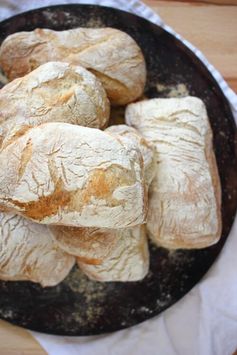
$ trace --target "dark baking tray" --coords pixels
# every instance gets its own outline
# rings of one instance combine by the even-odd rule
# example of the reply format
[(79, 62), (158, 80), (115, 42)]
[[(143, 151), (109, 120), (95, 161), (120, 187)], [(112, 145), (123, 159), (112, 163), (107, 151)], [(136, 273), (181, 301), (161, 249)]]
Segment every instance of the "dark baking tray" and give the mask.
[(92, 335), (115, 331), (135, 325), (160, 313), (184, 296), (203, 276), (213, 263), (221, 250), (229, 233), (235, 216), (237, 201), (237, 180), (236, 127), (228, 103), (215, 80), (196, 56), (176, 38), (158, 26), (134, 15), (111, 8), (87, 5), (61, 5), (34, 10), (15, 16), (0, 23), (0, 43), (9, 34), (19, 31), (29, 31), (39, 27), (61, 30), (78, 27), (98, 27), (111, 26), (127, 32), (135, 39), (142, 49), (147, 63), (148, 77), (145, 93), (146, 97), (162, 97), (182, 95), (186, 93), (200, 97), (206, 104), (214, 136), (214, 144), (222, 187), (222, 211), (223, 229), (221, 241), (214, 246), (200, 250), (179, 250), (171, 253), (167, 249), (150, 247), (151, 255), (150, 273), (143, 281), (132, 283), (99, 283), (90, 281), (75, 268), (61, 284), (55, 287), (45, 288), (30, 282), (0, 282), (0, 317), (10, 322), (30, 329), (52, 334), (67, 335)]

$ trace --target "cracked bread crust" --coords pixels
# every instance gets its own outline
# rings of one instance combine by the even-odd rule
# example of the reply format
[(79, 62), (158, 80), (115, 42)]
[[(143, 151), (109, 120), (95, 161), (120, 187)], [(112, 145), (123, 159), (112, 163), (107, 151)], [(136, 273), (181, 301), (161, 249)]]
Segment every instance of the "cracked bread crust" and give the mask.
[(50, 62), (41, 66), (22, 78), (17, 79), (4, 86), (0, 91), (0, 115), (1, 131), (0, 133), (3, 147), (11, 143), (12, 140), (21, 135), (30, 127), (36, 126), (43, 123), (50, 122), (65, 122), (73, 124), (96, 128), (102, 128), (106, 127), (109, 119), (110, 105), (103, 87), (97, 78), (87, 70), (79, 66), (75, 66), (60, 62)]
[(75, 258), (61, 250), (54, 241), (50, 232), (46, 226), (37, 224), (18, 215), (11, 213), (0, 213), (0, 280), (15, 281), (26, 280), (40, 283), (43, 287), (57, 285), (68, 275), (75, 262)]
[[(117, 234), (121, 232), (116, 232), (117, 230), (105, 228), (91, 228), (60, 226), (49, 226), (50, 231), (51, 231), (57, 245), (63, 250), (68, 253), (77, 257), (77, 259), (84, 263), (96, 265), (101, 264), (106, 257), (111, 254), (111, 252), (114, 248), (119, 240)], [(122, 232), (122, 229), (118, 230)]]
[(186, 248), (204, 248), (217, 242), (221, 235), (221, 216), (220, 212), (221, 200), (221, 190), (217, 167), (212, 142), (212, 133), (205, 106), (200, 99), (193, 97), (177, 98), (166, 99), (154, 99), (140, 102), (129, 105), (126, 110), (126, 123), (136, 128), (146, 139), (154, 144), (156, 149), (156, 174), (149, 191), (149, 203), (147, 227), (151, 238), (157, 244), (171, 249)]
[(148, 143), (135, 128), (127, 126), (128, 125), (115, 125), (108, 127), (105, 131), (114, 135), (115, 135), (121, 139), (124, 140), (125, 144), (127, 139), (131, 140), (134, 144), (138, 144), (140, 150), (143, 158), (145, 179), (147, 187), (148, 188), (152, 181), (155, 175), (155, 149), (151, 142)]
[(114, 228), (124, 228), (144, 223), (146, 219), (147, 205), (147, 196), (144, 181), (144, 171), (142, 158), (138, 146), (131, 144), (124, 144), (117, 138), (100, 130), (62, 123), (47, 123), (30, 129), (22, 136), (15, 140), (2, 151), (0, 155), (1, 170), (0, 175), (0, 206), (20, 214), (37, 222), (47, 224), (57, 224), (61, 225)]
[[(114, 250), (119, 246), (116, 244), (122, 242), (121, 236), (125, 233), (130, 234), (121, 230), (117, 231), (113, 229), (101, 228), (81, 228), (62, 226), (49, 226), (54, 236), (55, 240), (64, 251), (76, 256), (80, 262), (96, 265), (100, 264), (112, 254)], [(152, 145), (147, 143), (145, 139), (134, 128), (123, 125), (119, 125), (115, 126), (111, 126), (104, 131), (116, 136), (126, 145), (128, 139), (130, 144), (138, 145), (143, 157), (144, 165), (145, 177), (147, 189), (154, 175), (154, 149)]]
[(104, 258), (102, 263), (95, 265), (81, 262), (80, 257), (77, 261), (78, 265), (81, 269), (90, 279), (102, 282), (116, 281), (125, 282), (142, 280), (147, 275), (149, 268), (149, 255), (145, 226), (136, 226), (136, 227), (124, 229), (114, 230), (114, 238), (116, 242), (108, 255)]
[(102, 83), (112, 104), (123, 105), (133, 101), (141, 96), (144, 90), (146, 78), (146, 70), (144, 58), (140, 48), (136, 43), (128, 34), (113, 28), (77, 28), (64, 31), (55, 31), (47, 29), (37, 29), (31, 32), (21, 32), (10, 35), (3, 42), (0, 49), (0, 64), (8, 78), (11, 80), (23, 76), (46, 62), (53, 61), (62, 61), (76, 65), (80, 65), (88, 69), (98, 77)]

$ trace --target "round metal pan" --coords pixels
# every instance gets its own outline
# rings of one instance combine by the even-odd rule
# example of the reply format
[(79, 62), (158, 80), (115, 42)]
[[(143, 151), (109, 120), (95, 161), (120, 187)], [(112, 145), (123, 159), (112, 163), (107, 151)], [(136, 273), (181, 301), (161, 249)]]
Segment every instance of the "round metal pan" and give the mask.
[(150, 247), (151, 259), (150, 272), (143, 281), (131, 283), (101, 283), (89, 281), (76, 267), (63, 282), (55, 287), (43, 288), (31, 282), (0, 282), (0, 317), (12, 323), (45, 333), (63, 335), (92, 335), (115, 331), (132, 326), (157, 315), (172, 305), (187, 293), (199, 281), (212, 265), (224, 245), (234, 219), (237, 203), (237, 178), (236, 129), (233, 117), (228, 104), (217, 83), (205, 67), (194, 54), (173, 36), (161, 28), (143, 19), (128, 13), (110, 8), (86, 5), (61, 5), (34, 10), (15, 16), (0, 23), (0, 43), (10, 34), (20, 31), (30, 31), (38, 27), (62, 30), (78, 27), (115, 27), (130, 34), (141, 47), (147, 63), (148, 75), (145, 96), (150, 98), (159, 97), (181, 96), (188, 94), (201, 98), (206, 104), (214, 136), (214, 144), (222, 187), (222, 213), (223, 229), (221, 241), (212, 247), (200, 250), (179, 250), (174, 252), (161, 248)]

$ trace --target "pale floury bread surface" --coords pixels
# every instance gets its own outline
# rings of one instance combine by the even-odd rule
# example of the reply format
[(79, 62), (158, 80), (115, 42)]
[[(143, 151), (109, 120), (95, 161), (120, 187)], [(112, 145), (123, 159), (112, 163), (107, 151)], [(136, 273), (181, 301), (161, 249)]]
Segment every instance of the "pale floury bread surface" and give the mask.
[(60, 62), (50, 62), (41, 66), (32, 72), (22, 78), (17, 79), (3, 87), (0, 91), (0, 113), (1, 135), (5, 145), (15, 136), (21, 134), (29, 126), (35, 126), (47, 122), (64, 122), (97, 128), (102, 128), (106, 126), (108, 122), (110, 109), (108, 100), (103, 87), (97, 78), (87, 70), (79, 66), (75, 66)]
[(155, 151), (154, 147), (152, 143), (148, 143), (136, 129), (132, 127), (130, 127), (126, 125), (115, 125), (107, 128), (105, 132), (110, 133), (116, 135), (121, 139), (125, 140), (124, 141), (126, 145), (126, 138), (135, 142), (135, 144), (138, 144), (140, 150), (143, 158), (145, 178), (145, 180), (148, 188), (155, 175)]
[(56, 243), (61, 249), (70, 254), (76, 256), (78, 260), (85, 263), (97, 265), (97, 264), (101, 264), (112, 251), (116, 245), (119, 240), (114, 229), (102, 228), (93, 228), (61, 226), (52, 225), (54, 226), (49, 226), (50, 231), (51, 231)]
[(193, 97), (186, 98), (156, 99), (149, 100), (129, 105), (126, 111), (126, 122), (139, 130), (142, 135), (156, 146), (156, 175), (151, 185), (149, 193), (149, 206), (147, 228), (152, 239), (158, 244), (168, 248), (202, 248), (214, 244), (219, 240), (221, 233), (221, 217), (220, 213), (221, 195), (220, 184), (212, 142), (212, 133), (204, 104), (200, 99)]
[(113, 104), (125, 104), (133, 101), (142, 95), (144, 88), (146, 77), (145, 61), (140, 48), (130, 36), (123, 32), (113, 28), (78, 28), (65, 31), (55, 31), (47, 29), (37, 29), (31, 32), (21, 32), (8, 36), (1, 45), (0, 54), (0, 64), (6, 74), (10, 80), (25, 75), (43, 63), (50, 61), (64, 61), (76, 65), (80, 65), (92, 71), (102, 82), (107, 92), (109, 98)]
[(145, 226), (137, 226), (137, 227), (125, 229), (120, 229), (114, 230), (114, 238), (116, 238), (117, 243), (114, 244), (113, 247), (108, 255), (101, 264), (95, 265), (84, 263), (78, 258), (78, 265), (82, 270), (90, 279), (103, 282), (114, 281), (120, 281), (124, 282), (141, 280), (145, 277), (149, 269), (149, 254), (145, 229)]
[(133, 143), (124, 145), (118, 138), (97, 129), (90, 128), (62, 123), (48, 123), (29, 129), (25, 134), (16, 139), (0, 153), (0, 206), (10, 209), (40, 223), (95, 227), (122, 228), (137, 225), (145, 222), (147, 209), (147, 198), (144, 180), (144, 172), (141, 154), (138, 147)]
[(10, 213), (0, 213), (0, 280), (15, 281), (25, 280), (39, 283), (43, 286), (54, 286), (61, 282), (69, 273), (75, 262), (75, 258), (67, 254), (59, 248), (53, 239), (51, 234), (46, 226), (37, 224), (18, 215)]

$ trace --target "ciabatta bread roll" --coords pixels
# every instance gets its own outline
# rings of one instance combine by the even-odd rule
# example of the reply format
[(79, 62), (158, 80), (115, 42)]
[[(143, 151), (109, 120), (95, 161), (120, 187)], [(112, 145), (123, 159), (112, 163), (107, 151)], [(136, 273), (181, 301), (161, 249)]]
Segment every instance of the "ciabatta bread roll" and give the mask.
[(165, 247), (173, 249), (182, 248), (201, 248), (209, 246), (217, 242), (221, 234), (221, 216), (220, 212), (221, 196), (221, 190), (212, 141), (212, 133), (204, 104), (200, 99), (193, 97), (186, 98), (154, 99), (136, 103), (128, 106), (126, 112), (126, 122), (139, 130), (142, 135), (156, 146), (156, 175), (151, 185), (149, 193), (149, 208), (147, 225), (149, 233), (154, 242)]
[(133, 101), (142, 95), (144, 88), (146, 77), (146, 71), (144, 58), (140, 49), (136, 43), (128, 34), (113, 28), (79, 28), (60, 32), (47, 29), (37, 29), (31, 32), (21, 32), (10, 35), (3, 42), (0, 49), (0, 64), (5, 73), (10, 80), (23, 76), (44, 63), (51, 61), (64, 61), (76, 65), (80, 65), (86, 68), (92, 72), (100, 79), (106, 90), (109, 98), (113, 104), (125, 104)]
[(49, 228), (57, 244), (61, 249), (70, 254), (76, 256), (79, 261), (86, 263), (96, 265), (101, 264), (112, 251), (116, 245), (119, 240), (118, 235), (119, 231), (123, 231), (120, 228), (119, 230), (104, 228), (93, 228), (61, 226), (51, 225)]
[(138, 144), (143, 158), (144, 165), (145, 179), (147, 186), (148, 188), (155, 174), (155, 160), (154, 151), (155, 153), (154, 147), (152, 144), (147, 142), (136, 129), (133, 128), (126, 125), (114, 125), (114, 126), (107, 127), (106, 132), (117, 136), (126, 141), (126, 139), (132, 140), (136, 144)]
[(18, 281), (22, 280), (31, 281), (39, 283), (43, 286), (54, 286), (61, 282), (69, 273), (75, 262), (75, 258), (67, 254), (59, 248), (54, 241), (50, 232), (46, 226), (34, 223), (18, 215), (10, 213), (0, 213), (0, 279), (8, 281)]
[[(123, 232), (112, 229), (86, 228), (79, 228), (63, 226), (51, 226), (51, 230), (54, 236), (56, 241), (61, 248), (67, 252), (78, 257), (78, 260), (90, 264), (101, 264), (106, 257), (111, 253), (120, 241), (119, 235)], [(148, 188), (154, 176), (155, 167), (154, 152), (154, 147), (150, 144), (141, 136), (137, 130), (126, 125), (109, 126), (104, 132), (110, 133), (119, 137), (126, 143), (126, 138), (138, 144), (143, 157), (145, 174), (145, 178)]]
[(123, 144), (118, 138), (97, 129), (89, 128), (62, 123), (47, 123), (31, 129), (23, 135), (16, 139), (0, 153), (0, 206), (29, 218), (39, 223), (94, 227), (121, 228), (137, 225), (145, 222), (147, 209), (147, 199), (144, 178), (143, 163), (139, 147), (134, 144)]
[(75, 66), (60, 62), (51, 62), (43, 65), (22, 78), (17, 79), (4, 86), (0, 91), (0, 111), (1, 135), (6, 145), (15, 136), (20, 135), (29, 126), (35, 126), (43, 123), (55, 121), (68, 123), (97, 128), (102, 128), (107, 125), (109, 118), (109, 102), (103, 87), (97, 78), (87, 70), (79, 66)]
[(145, 229), (145, 226), (137, 226), (137, 227), (125, 229), (120, 229), (114, 230), (114, 238), (116, 241), (111, 249), (109, 254), (103, 259), (103, 263), (96, 265), (81, 262), (80, 257), (78, 260), (78, 265), (82, 270), (90, 279), (103, 282), (110, 281), (121, 281), (125, 282), (130, 281), (137, 281), (143, 279), (149, 271), (149, 254)]

